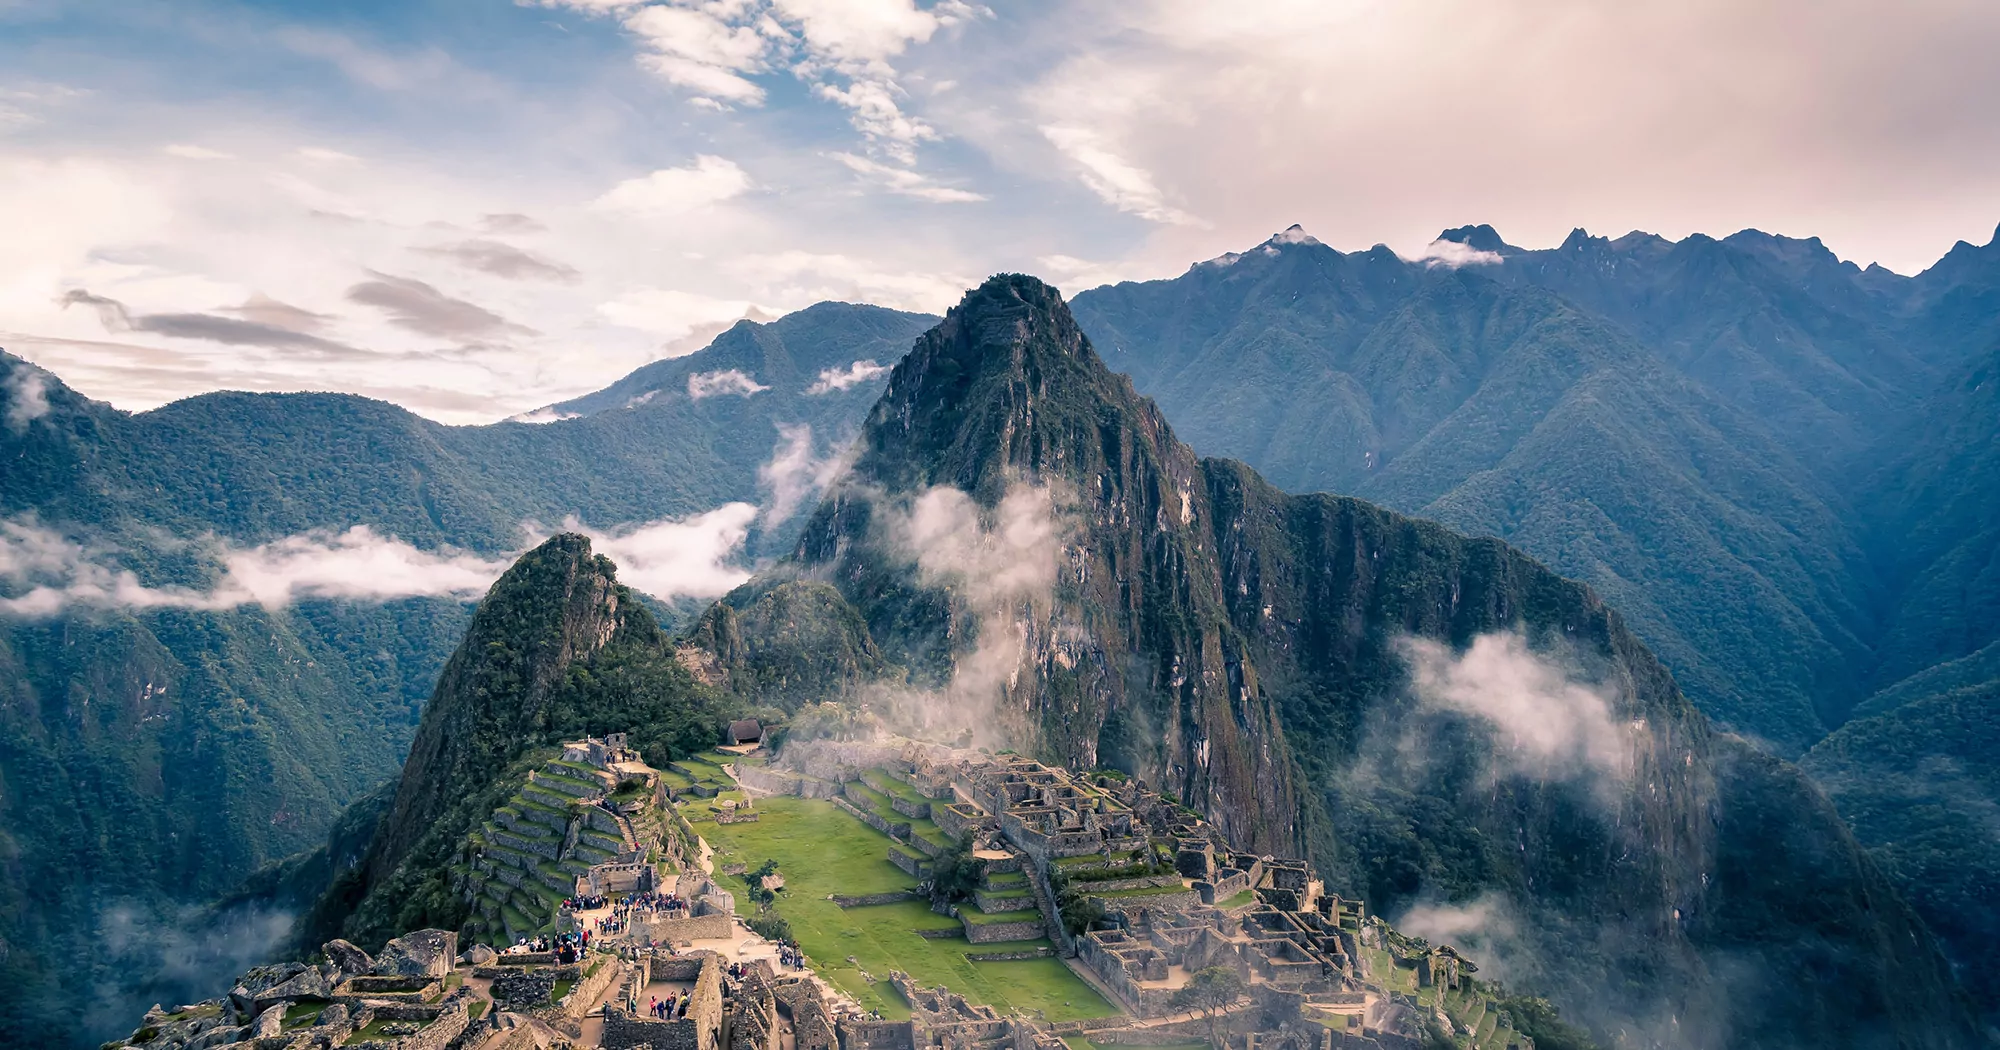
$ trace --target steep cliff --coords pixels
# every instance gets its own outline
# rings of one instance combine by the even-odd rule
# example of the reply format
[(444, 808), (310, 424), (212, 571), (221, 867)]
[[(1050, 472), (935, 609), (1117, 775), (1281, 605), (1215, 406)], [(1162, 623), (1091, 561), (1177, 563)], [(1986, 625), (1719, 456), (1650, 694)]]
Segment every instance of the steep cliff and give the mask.
[[(1422, 914), (1448, 939), (1477, 942), (1497, 973), (1552, 995), (1603, 1035), (1632, 1045), (1965, 1046), (1976, 1039), (1967, 1010), (1927, 932), (1882, 880), (1826, 803), (1794, 770), (1710, 729), (1656, 659), (1594, 594), (1495, 540), (1472, 540), (1349, 498), (1282, 494), (1239, 463), (1197, 459), (1127, 382), (1105, 369), (1054, 290), (1028, 277), (998, 276), (973, 292), (898, 365), (866, 425), (852, 468), (813, 514), (787, 572), (832, 584), (865, 622), (896, 680), (852, 687), (869, 702), (944, 705), (966, 733), (1005, 731), (1045, 757), (1074, 766), (1113, 765), (1148, 779), (1260, 850), (1305, 851), (1381, 911)], [(938, 487), (965, 493), (975, 523), (959, 522)], [(1016, 558), (999, 572), (978, 563), (996, 552)], [(1051, 560), (1046, 586), (1033, 583), (1038, 558)], [(940, 543), (972, 530), (980, 544)]]

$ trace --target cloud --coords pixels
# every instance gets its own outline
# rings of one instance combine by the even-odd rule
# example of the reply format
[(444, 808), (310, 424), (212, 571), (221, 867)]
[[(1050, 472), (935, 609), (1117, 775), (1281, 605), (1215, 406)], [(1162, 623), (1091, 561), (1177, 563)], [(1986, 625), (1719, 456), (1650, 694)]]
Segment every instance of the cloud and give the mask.
[(484, 239), (469, 239), (450, 244), (414, 249), (420, 253), (450, 260), (474, 270), (513, 280), (543, 280), (573, 283), (580, 276), (576, 269), (565, 264), (545, 259), (506, 243)]
[(1479, 635), (1462, 654), (1427, 638), (1405, 637), (1397, 646), (1410, 669), (1412, 690), (1420, 703), (1479, 718), (1495, 730), (1496, 756), (1512, 771), (1539, 778), (1593, 775), (1620, 780), (1630, 776), (1634, 755), (1633, 730), (1614, 717), (1612, 699), (1602, 687), (1579, 683), (1554, 659), (1531, 651), (1525, 639), (1515, 632)]
[(1159, 223), (1182, 225), (1199, 224), (1194, 217), (1166, 203), (1165, 195), (1156, 184), (1153, 176), (1115, 153), (1104, 143), (1100, 133), (1092, 129), (1073, 125), (1049, 125), (1041, 128), (1041, 133), (1080, 169), (1079, 175), (1086, 187), (1117, 209)]
[(765, 90), (747, 77), (767, 70), (775, 30), (740, 14), (737, 22), (728, 17), (731, 12), (745, 12), (749, 5), (720, 3), (698, 8), (654, 4), (641, 7), (626, 15), (621, 24), (648, 49), (637, 59), (642, 67), (665, 81), (689, 90), (696, 98), (757, 107), (765, 100)]
[(594, 550), (617, 563), (620, 580), (632, 588), (662, 598), (682, 597), (717, 598), (747, 581), (753, 573), (732, 561), (742, 547), (759, 508), (738, 501), (692, 517), (600, 531), (583, 526), (573, 518), (564, 522), (564, 530), (579, 532), (591, 539)]
[(245, 315), (241, 318), (198, 313), (133, 314), (121, 301), (73, 288), (60, 299), (64, 306), (79, 305), (93, 307), (108, 332), (145, 332), (176, 338), (208, 341), (226, 345), (306, 349), (339, 356), (363, 355), (358, 349), (298, 329), (294, 326), (323, 327), (325, 317), (257, 295), (231, 311)]
[[(304, 599), (383, 601), (420, 596), (476, 601), (525, 549), (496, 557), (450, 548), (425, 550), (361, 524), (343, 531), (315, 530), (250, 547), (212, 540), (217, 577), (210, 587), (152, 587), (117, 564), (117, 551), (91, 547), (30, 519), (0, 520), (0, 586), (13, 595), (0, 598), (0, 613), (25, 618), (46, 618), (74, 606), (136, 610), (171, 608), (218, 610), (253, 604), (277, 610)], [(731, 564), (758, 509), (746, 503), (730, 503), (704, 514), (597, 530), (568, 519), (563, 528), (583, 533), (620, 566), (621, 576), (631, 586), (663, 598), (719, 596), (748, 578), (748, 570)], [(547, 537), (546, 531), (527, 523), (522, 528), (533, 544)]]
[(1532, 979), (1543, 970), (1532, 947), (1528, 942), (1512, 902), (1500, 892), (1489, 892), (1462, 904), (1427, 903), (1413, 906), (1394, 921), (1396, 929), (1405, 934), (1420, 937), (1434, 944), (1449, 944), (1478, 965), (1480, 979), (1509, 984)]
[(226, 160), (235, 159), (232, 154), (192, 144), (171, 144), (163, 147), (162, 152), (167, 155), (183, 159), (196, 160)]
[(847, 390), (861, 383), (873, 380), (889, 372), (891, 367), (872, 360), (856, 360), (844, 369), (835, 367), (822, 370), (813, 384), (806, 389), (806, 395), (817, 395)]
[(1031, 621), (1051, 604), (1065, 535), (1065, 522), (1051, 488), (1015, 483), (993, 509), (984, 509), (967, 493), (947, 486), (932, 488), (910, 500), (876, 510), (878, 537), (891, 557), (914, 564), (920, 584), (944, 590), (975, 640), (969, 649), (954, 654), (951, 678), (940, 691), (880, 687), (870, 701), (924, 738), (944, 740), (968, 734), (976, 745), (1017, 746), (1022, 728), (1004, 694), (1019, 683)]
[(854, 154), (838, 152), (830, 155), (851, 170), (880, 184), (894, 193), (936, 203), (959, 203), (983, 201), (988, 199), (984, 194), (937, 184), (927, 176), (913, 170), (882, 164)]
[(547, 228), (543, 223), (527, 215), (518, 213), (489, 213), (481, 217), (478, 224), (481, 230), (490, 234), (522, 234), (546, 232)]
[[(610, 321), (678, 341), (700, 333), (710, 338), (742, 319), (762, 320), (771, 317), (755, 304), (742, 300), (723, 299), (672, 289), (645, 288), (627, 291), (597, 307), (597, 312)], [(707, 340), (702, 338), (699, 343), (681, 348), (679, 353), (666, 353), (668, 357), (683, 356), (701, 348)]]
[(34, 421), (48, 414), (51, 406), (47, 398), (48, 377), (42, 370), (25, 362), (17, 362), (13, 366), (2, 388), (6, 396), (5, 420), (9, 430), (17, 433), (22, 432)]
[(1431, 241), (1419, 254), (1406, 257), (1411, 262), (1421, 262), (1431, 268), (1442, 268), (1455, 269), (1472, 265), (1501, 265), (1504, 257), (1495, 252), (1477, 249), (1458, 241), (1440, 239)]
[(375, 307), (385, 312), (393, 324), (421, 334), (453, 339), (469, 339), (506, 333), (532, 334), (531, 330), (514, 324), (476, 304), (447, 295), (426, 282), (369, 270), (374, 279), (351, 286), (345, 295), (350, 301)]
[(780, 439), (770, 460), (758, 468), (759, 484), (771, 494), (763, 512), (763, 527), (768, 530), (789, 519), (806, 501), (824, 490), (840, 472), (845, 458), (837, 451), (823, 457), (816, 455), (810, 425), (800, 424), (778, 424)]
[(719, 395), (732, 395), (749, 396), (770, 389), (767, 385), (758, 384), (752, 377), (737, 368), (692, 374), (688, 377), (687, 390), (691, 399), (698, 400)]
[(723, 266), (738, 278), (769, 287), (774, 297), (782, 301), (806, 303), (829, 300), (857, 301), (913, 310), (937, 310), (937, 304), (953, 302), (977, 281), (948, 271), (905, 271), (885, 270), (870, 264), (869, 260), (843, 254), (791, 250), (769, 254), (748, 253), (732, 257)]
[(648, 175), (622, 181), (591, 203), (592, 209), (656, 216), (670, 216), (705, 208), (739, 196), (753, 187), (745, 170), (726, 158), (703, 154), (687, 167), (660, 169)]
[(545, 407), (508, 417), (505, 421), (524, 424), (541, 425), (582, 417), (580, 413), (563, 412), (551, 407)]

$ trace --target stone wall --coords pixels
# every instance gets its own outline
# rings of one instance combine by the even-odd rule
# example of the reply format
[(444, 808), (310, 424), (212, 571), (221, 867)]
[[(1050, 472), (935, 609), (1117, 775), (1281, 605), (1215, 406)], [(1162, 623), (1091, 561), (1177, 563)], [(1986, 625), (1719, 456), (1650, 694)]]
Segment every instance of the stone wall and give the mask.
[(892, 846), (887, 852), (887, 858), (896, 867), (915, 878), (924, 878), (929, 872), (929, 866), (927, 862), (911, 855), (904, 850)]
[(651, 959), (650, 982), (692, 982), (699, 978), (706, 956), (662, 956), (655, 954)]
[(730, 937), (733, 927), (730, 914), (715, 913), (704, 915), (669, 918), (656, 918), (633, 923), (629, 929), (632, 935), (642, 938), (650, 938), (660, 943), (671, 944), (702, 939), (716, 939)]
[(1140, 910), (1145, 909), (1182, 911), (1199, 906), (1202, 902), (1197, 892), (1189, 888), (1178, 891), (1135, 897), (1108, 898), (1096, 895), (1090, 895), (1108, 909)]
[(891, 794), (888, 797), (891, 808), (903, 815), (915, 819), (930, 819), (933, 807), (929, 801), (923, 800), (910, 800)]
[(842, 1045), (847, 1050), (914, 1050), (914, 1036), (913, 1025), (908, 1021), (898, 1022), (850, 1020), (841, 1022), (839, 1028)]
[(898, 891), (894, 892), (857, 896), (834, 895), (832, 899), (835, 904), (842, 908), (864, 907), (924, 899), (924, 895), (913, 891)]
[(974, 923), (968, 921), (964, 923), (965, 934), (968, 941), (976, 944), (1038, 939), (1044, 935), (1043, 923), (1039, 919), (1031, 921), (991, 923)]
[[(557, 1015), (568, 1020), (578, 1020), (602, 999), (607, 990), (625, 974), (626, 966), (614, 957), (600, 955), (585, 966), (585, 976), (574, 984), (568, 995), (554, 1006)], [(594, 973), (589, 967), (595, 966)]]

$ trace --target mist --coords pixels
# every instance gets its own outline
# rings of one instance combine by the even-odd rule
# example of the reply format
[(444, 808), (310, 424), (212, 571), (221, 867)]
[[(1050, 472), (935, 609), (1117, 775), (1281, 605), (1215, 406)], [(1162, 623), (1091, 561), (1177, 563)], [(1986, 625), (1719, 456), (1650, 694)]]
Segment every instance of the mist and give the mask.
[(1583, 682), (1553, 656), (1533, 652), (1519, 633), (1481, 634), (1465, 651), (1456, 653), (1434, 640), (1406, 636), (1396, 644), (1410, 671), (1412, 692), (1422, 706), (1470, 715), (1493, 729), (1495, 774), (1518, 774), (1540, 779), (1566, 779), (1589, 775), (1621, 782), (1631, 777), (1636, 729), (1613, 716), (1613, 696), (1604, 686)]
[(1011, 486), (994, 509), (982, 508), (967, 492), (939, 486), (878, 514), (877, 539), (893, 559), (914, 566), (919, 584), (946, 592), (954, 610), (954, 632), (970, 633), (971, 645), (954, 653), (949, 681), (936, 690), (878, 687), (865, 696), (892, 727), (929, 739), (966, 742), (993, 750), (1025, 744), (1030, 720), (1026, 703), (1014, 703), (1032, 628), (1051, 606), (1065, 532), (1055, 493), (1048, 487), (1022, 483)]

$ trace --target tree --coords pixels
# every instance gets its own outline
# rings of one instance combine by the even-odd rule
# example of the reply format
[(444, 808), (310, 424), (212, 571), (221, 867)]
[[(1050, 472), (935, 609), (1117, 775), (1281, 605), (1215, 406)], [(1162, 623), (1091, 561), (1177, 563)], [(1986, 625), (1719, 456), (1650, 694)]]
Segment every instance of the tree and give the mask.
[(927, 884), (928, 894), (933, 905), (940, 907), (971, 898), (982, 876), (981, 865), (974, 857), (967, 841), (961, 840), (933, 860), (931, 877)]
[(1066, 931), (1073, 936), (1079, 936), (1104, 918), (1104, 908), (1098, 900), (1080, 891), (1072, 885), (1067, 874), (1059, 868), (1051, 867), (1049, 876), (1060, 918)]
[(1223, 1047), (1219, 1034), (1220, 1015), (1240, 997), (1244, 989), (1243, 979), (1235, 969), (1227, 966), (1212, 966), (1198, 970), (1189, 976), (1188, 983), (1173, 993), (1169, 1004), (1176, 1009), (1201, 1011), (1207, 1019), (1211, 1046)]

